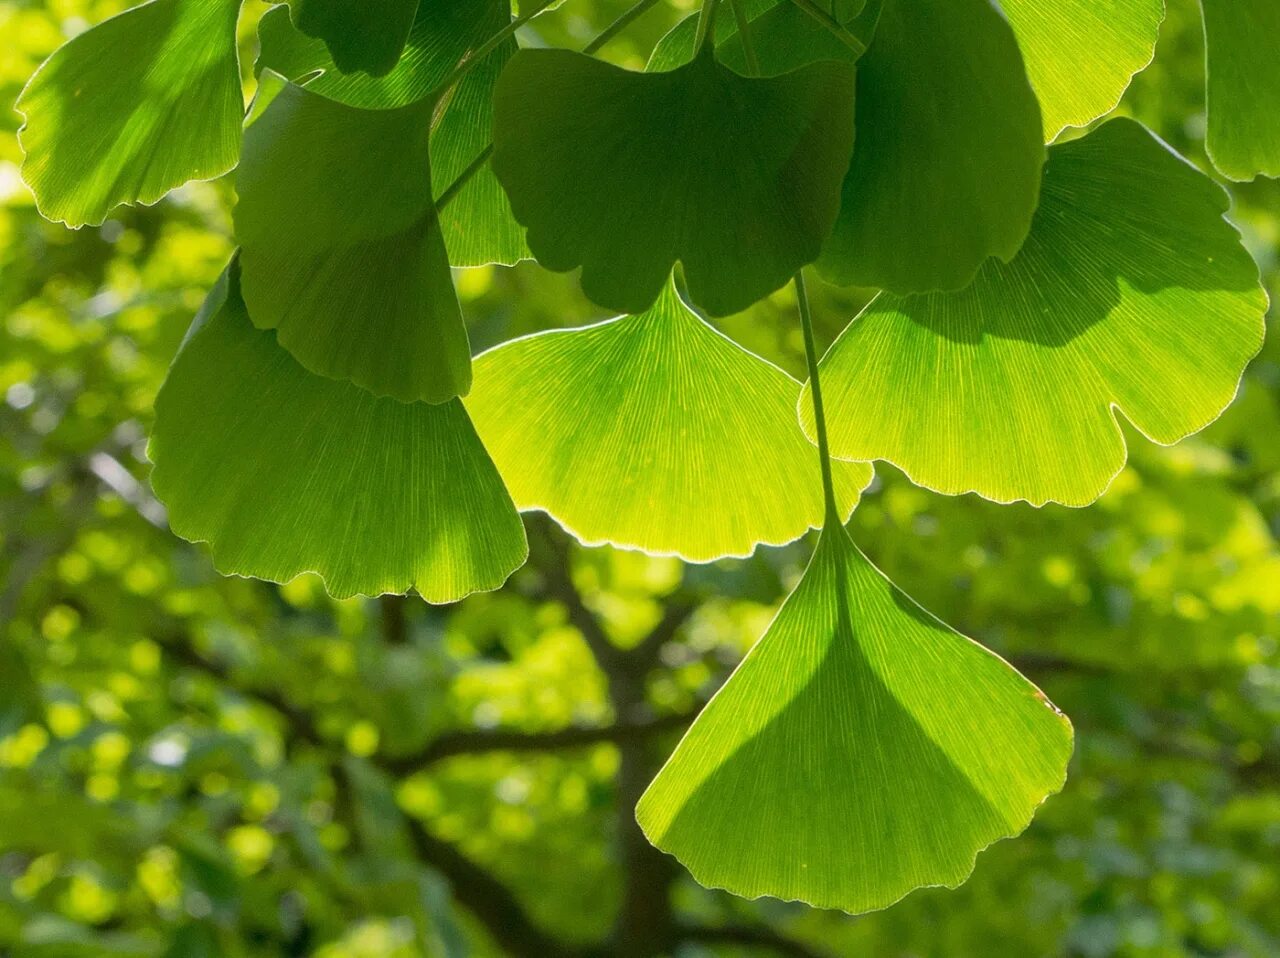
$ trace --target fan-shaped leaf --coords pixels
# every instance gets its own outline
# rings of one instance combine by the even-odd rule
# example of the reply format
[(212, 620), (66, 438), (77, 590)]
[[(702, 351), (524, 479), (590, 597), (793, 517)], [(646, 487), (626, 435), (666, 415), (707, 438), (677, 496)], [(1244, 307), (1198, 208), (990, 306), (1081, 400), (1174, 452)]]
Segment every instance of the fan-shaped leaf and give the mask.
[(1207, 148), (1216, 168), (1233, 180), (1246, 181), (1261, 175), (1280, 178), (1280, 4), (1274, 0), (1202, 0), (1207, 48)]
[(254, 328), (245, 313), (234, 265), (216, 287), (173, 365), (156, 402), (156, 423), (150, 447), (155, 493), (167, 505), (174, 532), (193, 541), (208, 541), (221, 571), (284, 582), (307, 570), (320, 573), (335, 596), (417, 590), (430, 602), (452, 602), (471, 592), (497, 588), (524, 561), (527, 552), (521, 520), (458, 399), (438, 405), (379, 399), (356, 387), (307, 373), (268, 333)]
[[(833, 454), (856, 459), (888, 458), (928, 488), (951, 494), (970, 491), (995, 499), (1084, 505), (1098, 497), (1125, 462), (1125, 448), (1113, 406), (1156, 442), (1172, 443), (1210, 423), (1233, 398), (1245, 365), (1260, 347), (1267, 301), (1255, 267), (1224, 215), (1226, 193), (1131, 120), (1112, 120), (1083, 139), (1052, 147), (1037, 221), (1021, 254), (1010, 264), (990, 263), (964, 292), (904, 297), (881, 295), (839, 338), (822, 363)], [(812, 416), (801, 406), (811, 435)]]
[[(801, 385), (781, 370), (729, 341), (690, 311), (670, 283), (652, 309), (641, 315), (624, 317), (585, 328), (541, 333), (499, 346), (476, 360), (476, 387), (466, 404), (521, 509), (544, 509), (587, 544), (609, 543), (699, 561), (750, 554), (757, 544), (788, 543), (822, 521), (823, 507), (816, 455), (794, 419)], [(846, 516), (872, 476), (868, 464), (842, 463), (836, 469)]]
[(832, 282), (909, 292), (964, 287), (988, 257), (1014, 257), (1026, 236), (1037, 201), (1043, 156), (1040, 114), (1011, 28), (989, 0), (885, 0), (873, 42), (858, 64), (858, 144), (844, 184), (841, 213), (817, 267)]
[(821, 62), (773, 79), (746, 79), (717, 63), (708, 44), (693, 62), (669, 73), (639, 74), (563, 50), (522, 50), (511, 59), (496, 88), (494, 171), (506, 189), (517, 219), (528, 227), (527, 243), (544, 266), (563, 272), (581, 266), (583, 291), (601, 305), (635, 314), (647, 310), (658, 297), (675, 261), (683, 261), (691, 298), (716, 316), (738, 311), (783, 285), (798, 268), (816, 257), (838, 210), (840, 180), (848, 165), (853, 137), (853, 69), (847, 62)]
[(432, 201), (428, 138), (433, 103), (426, 101), (393, 110), (366, 110), (350, 107), (264, 73), (263, 89), (246, 133), (235, 222), (242, 251), (244, 297), (256, 326), (277, 330), (280, 342), (311, 372), (352, 382), (380, 396), (442, 403), (470, 388), (470, 351)]
[(1052, 141), (1067, 126), (1084, 126), (1115, 108), (1134, 75), (1151, 63), (1165, 10), (1164, 0), (999, 0), (1015, 32), (1043, 113), (1045, 141)]
[[(414, 24), (403, 57), (391, 72), (380, 78), (339, 72), (322, 42), (305, 37), (292, 26), (286, 7), (270, 9), (258, 24), (262, 51), (255, 66), (259, 73), (267, 69), (295, 81), (312, 91), (354, 107), (385, 109), (406, 106), (426, 98), (475, 49), (508, 23), (511, 5), (500, 0), (455, 0), (423, 6)], [(492, 139), (493, 89), (503, 66), (517, 48), (514, 39), (502, 44), (468, 72), (436, 110), (430, 148), (433, 189), (438, 197), (489, 145)], [(502, 188), (488, 168), (473, 176), (439, 216), (452, 265), (473, 266), (491, 263), (511, 264), (531, 256)]]
[(34, 75), (15, 106), (27, 119), (19, 137), (26, 155), (21, 171), (45, 217), (75, 226), (101, 224), (112, 208), (125, 203), (154, 203), (172, 189), (190, 180), (215, 178), (233, 167), (238, 157), (243, 109), (235, 36), (239, 0), (154, 0), (123, 12), (76, 37), (57, 50)]
[(992, 842), (1022, 832), (1045, 797), (1061, 788), (1072, 747), (1071, 726), (1043, 695), (1005, 662), (924, 612), (871, 565), (838, 525), (825, 530), (808, 570), (763, 637), (699, 717), (639, 803), (636, 817), (652, 842), (677, 857), (700, 883), (748, 897), (770, 896), (857, 913), (883, 908), (922, 885), (958, 886), (971, 873), (976, 854)]
[(297, 26), (304, 34), (324, 41), (339, 69), (345, 72), (363, 71), (375, 75), (384, 75), (395, 67), (404, 49), (420, 0), (289, 0)]

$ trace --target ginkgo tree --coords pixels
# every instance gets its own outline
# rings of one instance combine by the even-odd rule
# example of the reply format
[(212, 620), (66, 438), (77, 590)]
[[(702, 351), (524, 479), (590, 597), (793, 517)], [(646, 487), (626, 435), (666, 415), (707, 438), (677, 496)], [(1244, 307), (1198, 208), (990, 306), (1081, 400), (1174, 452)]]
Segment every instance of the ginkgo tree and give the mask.
[[(1261, 346), (1268, 299), (1227, 213), (1229, 194), (1133, 120), (1105, 117), (1154, 54), (1164, 0), (707, 0), (657, 44), (644, 71), (626, 70), (595, 55), (659, 0), (640, 0), (583, 50), (519, 48), (518, 30), (554, 4), (500, 0), (293, 0), (261, 16), (253, 98), (246, 111), (236, 36), (240, 0), (149, 0), (79, 35), (49, 57), (22, 94), (24, 174), (44, 215), (72, 227), (101, 224), (118, 204), (153, 203), (184, 182), (235, 173), (237, 252), (191, 327), (156, 402), (152, 482), (179, 536), (207, 543), (221, 572), (281, 581), (316, 571), (335, 596), (412, 592), (435, 604), (498, 588), (528, 557), (520, 511), (544, 510), (580, 540), (707, 562), (819, 532), (809, 568), (766, 632), (688, 732), (636, 808), (644, 832), (706, 885), (856, 912), (885, 907), (919, 886), (962, 883), (983, 847), (1021, 831), (1065, 778), (1073, 736), (1068, 719), (1007, 663), (929, 615), (870, 564), (843, 527), (881, 459), (938, 493), (1085, 506), (1101, 494), (1127, 458), (1117, 412), (1155, 442), (1172, 443), (1210, 423), (1232, 400), (1246, 365)], [(1272, 0), (1205, 0), (1209, 155), (1228, 179), (1280, 174), (1280, 6)], [(579, 270), (584, 294), (617, 317), (585, 328), (542, 331), (473, 356), (450, 269), (533, 259), (552, 271)], [(809, 373), (804, 385), (728, 338), (711, 321), (737, 312), (793, 283)], [(819, 359), (805, 277), (881, 291)]]

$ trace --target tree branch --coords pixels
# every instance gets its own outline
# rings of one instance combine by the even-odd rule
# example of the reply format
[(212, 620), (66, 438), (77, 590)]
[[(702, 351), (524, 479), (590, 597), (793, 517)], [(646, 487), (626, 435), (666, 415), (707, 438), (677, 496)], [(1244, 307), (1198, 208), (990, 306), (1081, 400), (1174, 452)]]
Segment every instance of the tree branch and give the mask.
[(770, 951), (791, 958), (828, 958), (827, 953), (813, 949), (805, 943), (779, 934), (769, 929), (755, 926), (727, 925), (715, 927), (681, 927), (678, 932), (683, 940), (713, 944), (736, 945)]
[(510, 890), (487, 871), (469, 859), (451, 844), (432, 835), (420, 821), (407, 816), (410, 840), (419, 859), (444, 875), (451, 885), (455, 898), (478, 918), (495, 942), (509, 954), (518, 958), (586, 958), (604, 954), (598, 950), (573, 948), (549, 936), (535, 925)]
[(378, 760), (379, 766), (396, 775), (408, 775), (423, 767), (452, 757), (502, 751), (514, 752), (551, 751), (579, 748), (602, 743), (616, 744), (646, 738), (661, 732), (681, 728), (697, 717), (695, 712), (674, 713), (633, 721), (626, 721), (604, 726), (572, 726), (547, 732), (528, 732), (517, 729), (468, 729), (446, 732), (433, 739), (426, 747), (411, 755), (383, 757)]
[(641, 641), (629, 651), (628, 655), (648, 669), (653, 665), (662, 647), (674, 638), (687, 622), (698, 607), (696, 603), (677, 601), (670, 601), (665, 604), (663, 614), (659, 621)]

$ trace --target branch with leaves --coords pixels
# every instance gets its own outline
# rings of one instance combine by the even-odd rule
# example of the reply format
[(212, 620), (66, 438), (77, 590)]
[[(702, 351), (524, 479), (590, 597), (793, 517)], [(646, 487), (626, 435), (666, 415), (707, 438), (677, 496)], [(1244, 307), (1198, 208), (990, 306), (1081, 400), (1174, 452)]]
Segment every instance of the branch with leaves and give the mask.
[[(1058, 134), (1105, 117), (1155, 49), (1163, 0), (1137, 0), (1119, 9), (1050, 0), (877, 0), (829, 6), (798, 0), (708, 1), (663, 36), (640, 71), (595, 56), (657, 3), (640, 0), (581, 51), (518, 45), (517, 34), (556, 5), (533, 2), (514, 20), (508, 3), (298, 1), (262, 16), (255, 100), (245, 117), (235, 41), (240, 0), (155, 0), (91, 28), (53, 54), (22, 93), (24, 174), (44, 215), (72, 226), (102, 223), (120, 203), (153, 203), (179, 184), (236, 170), (235, 254), (192, 325), (156, 401), (152, 483), (176, 534), (208, 545), (220, 570), (280, 582), (315, 570), (335, 597), (411, 593), (438, 605), (501, 587), (531, 556), (522, 512), (543, 511), (579, 541), (710, 563), (819, 532), (807, 570), (769, 628), (663, 765), (651, 752), (651, 732), (684, 719), (643, 717), (647, 671), (692, 611), (676, 604), (633, 651), (620, 649), (577, 590), (564, 555), (533, 558), (609, 680), (614, 726), (543, 734), (461, 733), (406, 761), (428, 762), (460, 750), (617, 743), (624, 805), (638, 808), (619, 836), (632, 872), (617, 941), (655, 955), (674, 933), (660, 906), (671, 876), (650, 839), (707, 885), (858, 913), (886, 907), (917, 887), (963, 882), (981, 848), (1024, 830), (1040, 803), (1063, 786), (1074, 735), (1066, 717), (1009, 664), (922, 610), (865, 557), (844, 527), (881, 459), (940, 494), (1083, 506), (1095, 501), (1127, 461), (1117, 411), (1153, 441), (1170, 444), (1203, 428), (1226, 408), (1263, 339), (1267, 299), (1220, 187), (1133, 120), (1111, 118), (1075, 138)], [(1208, 150), (1223, 175), (1280, 174), (1279, 60), (1261, 39), (1280, 33), (1280, 7), (1270, 0), (1204, 0), (1209, 92)], [(585, 328), (540, 330), (474, 357), (451, 269), (525, 261), (579, 275), (584, 296), (617, 317)], [(726, 336), (714, 322), (792, 292), (799, 312), (808, 379), (803, 384)], [(833, 284), (880, 291), (820, 356), (805, 271)], [(404, 644), (403, 605), (383, 601), (388, 640)], [(263, 693), (304, 738), (308, 717)], [(487, 887), (455, 862), (464, 887)]]

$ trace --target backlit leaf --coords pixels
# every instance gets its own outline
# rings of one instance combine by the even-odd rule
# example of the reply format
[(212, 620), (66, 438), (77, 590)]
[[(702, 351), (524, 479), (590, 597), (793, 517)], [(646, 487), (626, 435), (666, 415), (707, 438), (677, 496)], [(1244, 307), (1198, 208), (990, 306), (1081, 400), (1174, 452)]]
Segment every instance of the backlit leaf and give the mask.
[(873, 41), (858, 63), (857, 145), (843, 188), (843, 202), (838, 220), (817, 267), (832, 282), (907, 292), (962, 288), (989, 257), (1012, 258), (1025, 239), (1037, 201), (1043, 156), (1040, 114), (1011, 28), (989, 0), (885, 0)]
[(470, 388), (470, 350), (432, 200), (428, 140), (433, 103), (426, 101), (392, 110), (366, 110), (348, 106), (265, 74), (254, 117), (246, 130), (235, 224), (242, 251), (244, 298), (256, 326), (278, 331), (279, 340), (309, 371), (354, 383), (381, 396), (441, 403)]
[[(308, 90), (356, 107), (386, 109), (410, 105), (427, 97), (476, 48), (503, 27), (510, 18), (510, 6), (500, 0), (455, 0), (422, 6), (401, 59), (391, 72), (381, 77), (338, 72), (323, 43), (303, 36), (291, 23), (285, 7), (270, 9), (258, 24), (262, 51), (255, 66), (259, 72), (270, 70), (305, 86)], [(500, 45), (458, 83), (436, 113), (430, 147), (433, 189), (437, 197), (488, 147), (492, 139), (493, 89), (504, 65), (517, 48), (513, 38)], [(453, 266), (475, 266), (490, 263), (511, 264), (531, 256), (502, 188), (488, 167), (478, 172), (441, 213), (441, 226)]]
[(173, 530), (186, 539), (209, 542), (220, 571), (284, 582), (305, 571), (318, 571), (335, 597), (416, 590), (429, 602), (452, 602), (472, 592), (498, 588), (524, 561), (527, 551), (521, 522), (459, 399), (438, 405), (380, 399), (359, 388), (310, 374), (276, 343), (273, 333), (255, 329), (245, 313), (234, 265), (217, 286), (174, 363), (156, 401), (156, 424), (148, 452), (155, 464), (152, 480), (157, 496), (166, 504)]
[[(758, 543), (779, 544), (793, 540), (822, 521), (823, 509), (817, 456), (796, 423), (795, 408), (801, 385), (781, 370), (738, 346), (693, 314), (670, 283), (651, 310), (580, 329), (543, 332), (499, 346), (476, 359), (476, 385), (466, 405), (520, 508), (545, 510), (584, 542), (611, 544), (701, 561), (750, 554)], [(872, 476), (867, 463), (839, 463), (836, 472), (846, 517)]]
[[(394, 68), (404, 48), (419, 5), (419, 0), (289, 0), (297, 26), (304, 34), (324, 41), (339, 69), (345, 72), (363, 71), (375, 75), (384, 75)], [(439, 0), (426, 0), (442, 6)]]
[(186, 181), (218, 177), (236, 165), (243, 110), (235, 37), (239, 0), (154, 0), (123, 12), (74, 38), (57, 50), (32, 78), (15, 106), (27, 119), (19, 137), (26, 155), (21, 171), (45, 217), (75, 226), (101, 224), (113, 208), (121, 204), (153, 203)]
[[(1085, 505), (1099, 496), (1127, 458), (1116, 409), (1155, 442), (1172, 443), (1212, 422), (1233, 398), (1245, 366), (1261, 345), (1267, 300), (1254, 265), (1233, 227), (1222, 218), (1229, 202), (1225, 192), (1131, 120), (1112, 120), (1085, 138), (1051, 148), (1040, 211), (1023, 252), (1010, 264), (990, 263), (971, 286), (960, 293), (878, 298), (838, 339), (822, 363), (833, 454), (854, 459), (887, 459), (903, 468), (918, 483), (947, 494), (975, 491), (994, 500)], [(812, 436), (811, 417), (804, 403), (801, 410)]]
[(677, 857), (700, 883), (752, 898), (764, 895), (857, 913), (886, 907), (919, 886), (961, 884), (972, 871), (976, 854), (994, 841), (1022, 832), (1043, 800), (1062, 786), (1072, 748), (1072, 727), (1036, 688), (1002, 660), (923, 611), (870, 564), (839, 525), (825, 530), (806, 574), (760, 641), (704, 710), (638, 804), (637, 819), (652, 842)]
[(999, 0), (1014, 30), (1043, 114), (1045, 141), (1052, 141), (1067, 126), (1083, 126), (1114, 109), (1133, 77), (1151, 62), (1165, 12), (1164, 0)]
[(1261, 175), (1280, 178), (1280, 4), (1272, 0), (1201, 0), (1207, 45), (1207, 147), (1214, 164), (1224, 174), (1234, 180), (1247, 181)]
[(827, 60), (776, 78), (747, 79), (718, 64), (709, 44), (693, 62), (668, 73), (638, 74), (564, 50), (522, 50), (511, 59), (496, 88), (494, 171), (506, 189), (517, 219), (528, 227), (527, 243), (544, 266), (562, 272), (582, 266), (582, 287), (599, 304), (630, 313), (644, 312), (657, 299), (675, 262), (683, 262), (691, 299), (715, 316), (740, 310), (785, 284), (798, 267), (816, 258), (838, 210), (840, 181), (848, 164), (853, 138), (853, 66)]

